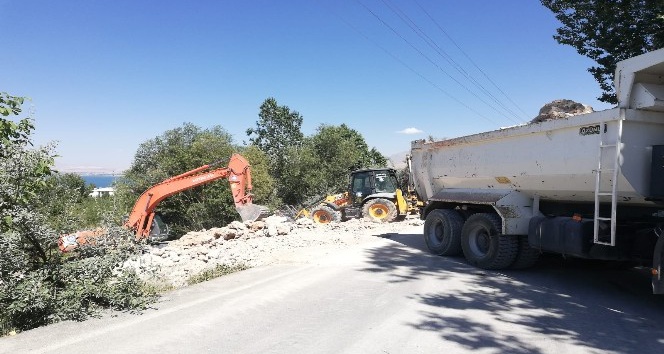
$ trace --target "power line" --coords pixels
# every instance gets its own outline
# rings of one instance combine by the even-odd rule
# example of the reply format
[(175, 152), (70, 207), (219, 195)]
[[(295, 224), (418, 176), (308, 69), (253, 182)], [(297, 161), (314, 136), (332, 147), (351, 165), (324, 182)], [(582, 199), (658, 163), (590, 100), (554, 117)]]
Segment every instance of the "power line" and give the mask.
[(366, 35), (354, 25), (347, 21), (335, 11), (331, 9), (328, 9), (338, 18), (362, 37), (380, 49), (392, 58), (409, 70), (431, 85), (445, 95), (477, 115), (478, 116), (494, 124), (498, 124), (497, 122), (487, 117), (451, 94), (435, 83), (413, 68), (406, 63), (397, 56)]
[(486, 74), (456, 42), (429, 13), (417, 0), (413, 0), (417, 5), (426, 15), (437, 27), (450, 41), (468, 60), (488, 81), (520, 111), (524, 116), (528, 117), (528, 114), (515, 102)]
[(458, 80), (450, 74), (444, 69), (409, 41), (385, 21), (372, 10), (359, 0), (355, 0), (380, 22), (389, 29), (423, 57), (447, 76), (468, 92), (497, 113), (503, 115), (499, 110), (479, 96), (478, 94), (471, 90)]
[(409, 16), (390, 1), (388, 0), (381, 0), (384, 4), (418, 35), (430, 47), (459, 73), (473, 84), (478, 89), (510, 115), (516, 119), (516, 120), (509, 118), (513, 122), (518, 124), (521, 123), (519, 116), (496, 97), (485, 87), (473, 77), (458, 63), (440, 46), (417, 25)]

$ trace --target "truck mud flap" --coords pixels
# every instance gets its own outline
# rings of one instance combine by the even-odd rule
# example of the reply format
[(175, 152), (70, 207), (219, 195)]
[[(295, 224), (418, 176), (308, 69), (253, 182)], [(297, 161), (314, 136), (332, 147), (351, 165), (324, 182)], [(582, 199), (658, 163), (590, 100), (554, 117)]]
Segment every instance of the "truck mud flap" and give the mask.
[(658, 228), (658, 240), (655, 246), (653, 261), (652, 276), (653, 276), (652, 280), (653, 294), (664, 294), (664, 278), (662, 275), (662, 262), (664, 259), (664, 235), (661, 228)]

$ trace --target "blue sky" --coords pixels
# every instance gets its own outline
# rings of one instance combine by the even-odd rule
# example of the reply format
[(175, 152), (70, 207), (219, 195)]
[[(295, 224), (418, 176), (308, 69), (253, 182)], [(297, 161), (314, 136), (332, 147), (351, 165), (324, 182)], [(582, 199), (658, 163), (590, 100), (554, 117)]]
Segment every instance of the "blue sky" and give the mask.
[(558, 44), (552, 37), (559, 24), (551, 12), (535, 0), (438, 0), (254, 0), (240, 1), (106, 0), (18, 1), (0, 0), (0, 31), (3, 37), (0, 59), (0, 91), (30, 97), (36, 123), (36, 144), (58, 141), (56, 167), (63, 169), (111, 170), (119, 173), (130, 166), (138, 145), (188, 121), (204, 128), (219, 124), (234, 136), (236, 144), (247, 140), (246, 129), (256, 124), (260, 104), (269, 96), (303, 114), (303, 133), (312, 135), (321, 124), (338, 125), (344, 123), (363, 134), (368, 144), (389, 155), (409, 150), (411, 140), (432, 136), (439, 138), (465, 135), (526, 122), (536, 116), (541, 105), (556, 99), (567, 98), (593, 106), (597, 111), (610, 107), (596, 100), (601, 91), (587, 70), (593, 63), (570, 47)]

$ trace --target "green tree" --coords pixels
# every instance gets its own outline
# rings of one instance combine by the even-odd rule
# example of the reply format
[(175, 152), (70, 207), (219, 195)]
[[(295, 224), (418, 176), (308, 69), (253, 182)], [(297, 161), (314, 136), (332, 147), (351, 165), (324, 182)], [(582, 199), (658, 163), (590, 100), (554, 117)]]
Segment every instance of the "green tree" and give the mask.
[[(233, 145), (232, 137), (219, 125), (205, 130), (191, 123), (186, 123), (181, 127), (166, 131), (161, 135), (140, 145), (136, 153), (131, 167), (117, 185), (119, 197), (126, 201), (128, 211), (140, 194), (152, 186), (168, 178), (208, 164), (216, 163), (218, 167), (225, 167), (231, 155), (235, 152), (239, 152), (239, 148)], [(165, 223), (169, 225), (174, 235), (179, 236), (189, 231), (221, 226), (239, 218), (234, 206), (229, 184), (224, 181), (216, 181), (173, 195), (160, 203), (158, 210)], [(271, 181), (266, 173), (261, 170), (261, 163), (254, 164), (250, 158), (245, 156), (252, 166), (253, 184), (260, 187), (255, 199), (256, 203), (264, 202), (263, 188), (270, 185)], [(253, 158), (258, 159), (260, 155), (258, 151), (247, 148)]]
[(14, 116), (19, 116), (22, 112), (22, 106), (25, 101), (24, 97), (13, 96), (4, 92), (0, 92), (0, 157), (6, 155), (10, 147), (14, 145), (23, 146), (30, 143), (29, 136), (34, 127), (31, 119), (27, 117), (20, 119), (16, 123), (14, 120), (3, 117)]
[[(79, 175), (72, 173), (58, 173), (57, 172), (48, 176), (45, 181), (45, 187), (41, 193), (41, 202), (39, 208), (46, 217), (51, 226), (68, 232), (78, 229), (83, 229), (98, 226), (102, 221), (101, 215), (102, 211), (93, 209), (94, 198), (89, 197), (92, 187), (86, 184), (85, 180)], [(89, 212), (94, 210), (95, 214), (92, 218)]]
[(250, 145), (239, 148), (239, 153), (243, 155), (249, 162), (251, 166), (252, 180), (253, 187), (252, 192), (254, 196), (254, 202), (264, 204), (271, 209), (275, 209), (279, 207), (282, 201), (275, 195), (274, 191), (277, 185), (277, 181), (269, 175), (269, 160), (266, 154), (255, 145)]
[(308, 199), (315, 199), (328, 193), (334, 189), (329, 186), (329, 181), (332, 177), (328, 175), (327, 163), (321, 160), (317, 154), (311, 138), (307, 137), (303, 141), (302, 145), (289, 147), (286, 153), (289, 161), (289, 168), (284, 170), (282, 177), (278, 180), (277, 187), (278, 194), (283, 203), (289, 205), (300, 205), (307, 204)]
[(293, 147), (289, 149), (286, 155), (292, 164), (291, 168), (285, 171), (279, 186), (279, 193), (286, 204), (301, 204), (311, 197), (339, 192), (347, 187), (349, 172), (360, 168), (383, 167), (387, 166), (387, 159), (374, 148), (369, 148), (363, 137), (360, 133), (344, 124), (338, 126), (322, 125), (317, 128), (317, 132), (313, 136), (306, 138), (300, 148)]
[[(0, 222), (0, 231), (5, 231), (14, 225), (11, 215), (19, 209), (28, 209), (33, 205), (38, 205), (39, 194), (44, 188), (46, 184), (46, 179), (51, 173), (51, 167), (54, 160), (53, 145), (31, 150), (27, 148), (31, 145), (30, 136), (34, 126), (30, 117), (17, 118), (22, 112), (22, 108), (25, 98), (10, 95), (4, 92), (0, 94), (0, 115), (14, 119), (0, 117), (0, 214), (3, 218)], [(29, 240), (34, 244), (38, 244), (37, 240)], [(37, 251), (43, 254), (43, 249)]]
[(604, 102), (616, 104), (617, 100), (613, 84), (614, 72), (619, 61), (657, 49), (664, 47), (664, 1), (660, 0), (541, 0), (542, 4), (553, 12), (562, 25), (558, 28), (554, 37), (559, 43), (569, 45), (575, 48), (578, 53), (594, 60), (597, 65), (587, 69), (598, 82), (603, 92), (598, 99)]
[[(59, 213), (80, 200), (81, 192), (63, 193), (54, 199), (50, 193), (53, 185), (52, 168), (54, 156), (54, 145), (30, 149), (33, 126), (29, 117), (18, 119), (18, 124), (8, 118), (2, 118), (2, 152), (0, 160), (0, 244), (0, 325), (0, 336), (12, 330), (24, 330), (66, 319), (83, 319), (93, 314), (100, 308), (131, 309), (142, 308), (154, 299), (154, 293), (147, 292), (134, 271), (117, 267), (136, 253), (136, 245), (116, 236), (124, 235), (122, 231), (109, 226), (107, 234), (108, 242), (94, 246), (82, 247), (73, 254), (64, 257), (57, 249), (57, 240), (60, 234), (73, 231), (75, 223), (66, 222), (71, 213)], [(20, 115), (23, 99), (3, 94), (0, 110), (6, 116)], [(58, 213), (48, 214), (57, 209)]]
[(249, 140), (251, 144), (255, 145), (267, 155), (270, 163), (270, 174), (275, 178), (279, 179), (289, 167), (288, 161), (286, 157), (286, 153), (289, 147), (298, 146), (302, 143), (303, 135), (301, 128), (303, 117), (296, 111), (291, 111), (288, 106), (279, 106), (275, 98), (269, 97), (261, 104), (259, 114), (259, 119), (256, 123), (256, 127), (247, 129), (246, 133), (250, 138)]
[(335, 171), (343, 169), (342, 173), (361, 168), (376, 167), (381, 167), (386, 166), (387, 160), (383, 155), (374, 148), (369, 148), (363, 136), (357, 131), (344, 124), (338, 126), (326, 125), (324, 124), (318, 127), (316, 134), (311, 137), (313, 145), (319, 157), (325, 161), (332, 164), (331, 169)]
[(47, 181), (50, 191), (51, 189), (54, 193), (48, 196), (57, 198), (57, 194), (63, 194), (67, 191), (71, 191), (73, 194), (77, 202), (81, 202), (87, 198), (94, 188), (90, 185), (86, 184), (85, 180), (80, 175), (73, 173), (58, 173), (60, 172), (51, 174)]

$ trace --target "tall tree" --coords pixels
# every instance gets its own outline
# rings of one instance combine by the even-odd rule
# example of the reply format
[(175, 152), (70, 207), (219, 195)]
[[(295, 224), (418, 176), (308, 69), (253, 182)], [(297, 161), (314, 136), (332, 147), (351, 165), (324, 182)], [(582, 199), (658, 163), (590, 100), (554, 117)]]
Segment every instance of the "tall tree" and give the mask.
[(323, 124), (317, 129), (317, 133), (312, 138), (314, 147), (321, 158), (333, 165), (332, 170), (342, 170), (341, 173), (346, 173), (359, 168), (376, 167), (384, 167), (387, 163), (387, 159), (374, 148), (369, 148), (363, 136), (357, 131), (349, 127), (345, 123), (338, 126), (327, 125)]
[[(74, 231), (76, 227), (76, 218), (68, 209), (80, 201), (85, 191), (63, 188), (67, 184), (80, 187), (80, 181), (67, 177), (67, 181), (53, 176), (51, 169), (55, 154), (53, 144), (32, 149), (31, 135), (34, 128), (29, 117), (19, 118), (24, 99), (2, 93), (0, 97), (0, 115), (7, 118), (0, 118), (0, 245), (0, 332), (1, 336), (12, 330), (24, 330), (65, 319), (84, 319), (102, 307), (111, 307), (119, 309), (131, 309), (142, 308), (153, 299), (152, 295), (147, 296), (140, 280), (135, 273), (128, 269), (118, 269), (117, 265), (122, 264), (132, 255), (133, 243), (125, 243), (128, 247), (122, 247), (120, 236), (128, 236), (121, 230), (108, 229), (109, 240), (114, 239), (118, 241), (80, 248), (78, 253), (64, 258), (57, 249), (57, 236)], [(53, 186), (62, 185), (62, 193), (54, 193)], [(84, 254), (90, 257), (79, 257)]]
[(617, 100), (613, 83), (613, 78), (617, 62), (641, 54), (664, 47), (664, 1), (660, 0), (541, 0), (542, 4), (551, 10), (562, 24), (557, 30), (553, 38), (562, 44), (570, 45), (575, 48), (579, 54), (586, 56), (598, 63), (588, 70), (598, 82), (603, 92), (598, 99), (604, 102), (616, 104)]
[(372, 167), (383, 167), (387, 165), (387, 159), (374, 148), (370, 149), (360, 133), (344, 124), (339, 126), (323, 125), (318, 127), (316, 134), (306, 138), (301, 149), (292, 148), (286, 155), (291, 163), (291, 168), (285, 171), (280, 181), (279, 191), (282, 198), (287, 204), (301, 204), (311, 197), (339, 192), (347, 186), (349, 173), (356, 169)]
[(41, 193), (41, 197), (45, 202), (41, 203), (40, 209), (47, 217), (48, 222), (57, 229), (72, 231), (80, 227), (88, 227), (92, 225), (85, 225), (82, 219), (82, 205), (88, 201), (90, 192), (92, 192), (92, 186), (86, 184), (85, 180), (78, 174), (70, 173), (53, 173), (45, 180), (44, 189)]
[(273, 177), (280, 178), (287, 167), (286, 152), (289, 147), (293, 146), (297, 146), (302, 143), (303, 135), (301, 129), (303, 118), (297, 111), (291, 111), (288, 106), (279, 106), (275, 98), (269, 97), (260, 105), (259, 118), (255, 128), (248, 128), (246, 132), (250, 138), (250, 142), (265, 152), (269, 159), (270, 163), (270, 172)]
[[(159, 136), (149, 140), (139, 146), (132, 164), (118, 184), (118, 194), (131, 206), (140, 194), (153, 185), (169, 177), (175, 176), (201, 166), (219, 161), (219, 167), (223, 167), (232, 154), (240, 149), (233, 144), (232, 136), (219, 126), (203, 129), (191, 123), (186, 123), (180, 127), (166, 131)], [(181, 235), (192, 230), (221, 226), (239, 218), (234, 206), (229, 184), (223, 181), (216, 181), (169, 197), (159, 205), (159, 213), (164, 221), (169, 225), (175, 236)], [(259, 160), (256, 165), (246, 156), (252, 166), (253, 184), (261, 187), (256, 190), (263, 192), (264, 186), (270, 186), (272, 182), (267, 173), (261, 173), (260, 167), (264, 158), (254, 149), (246, 148), (255, 160)], [(255, 193), (255, 201), (259, 204), (267, 192)]]

